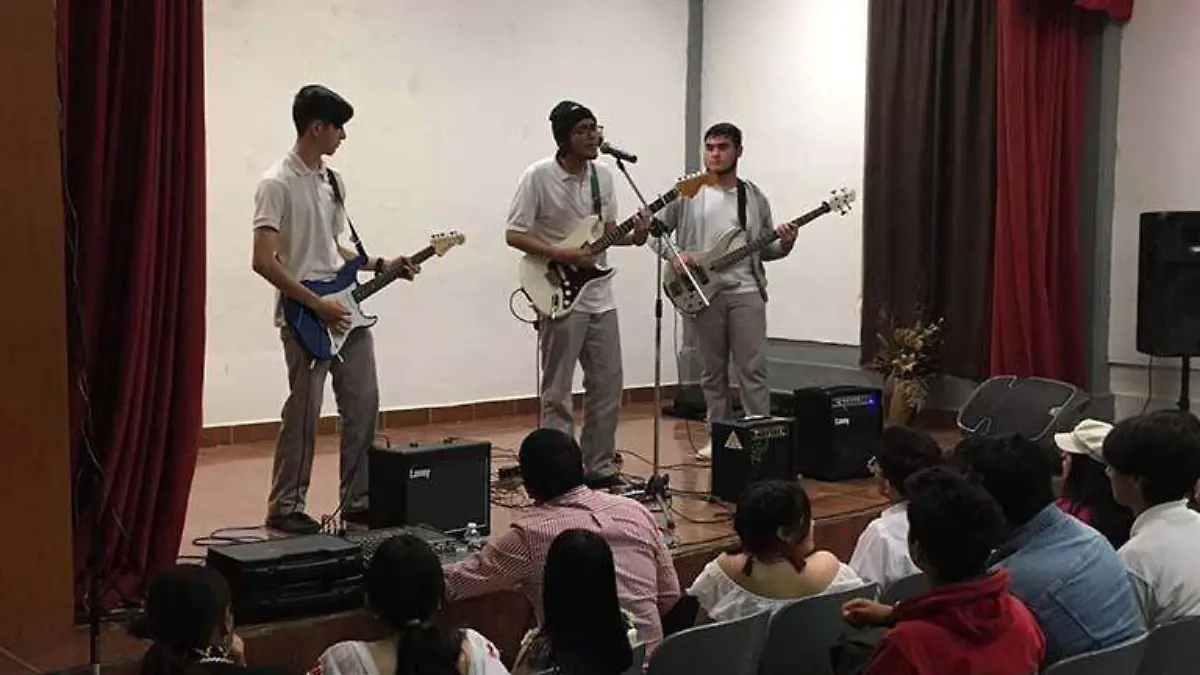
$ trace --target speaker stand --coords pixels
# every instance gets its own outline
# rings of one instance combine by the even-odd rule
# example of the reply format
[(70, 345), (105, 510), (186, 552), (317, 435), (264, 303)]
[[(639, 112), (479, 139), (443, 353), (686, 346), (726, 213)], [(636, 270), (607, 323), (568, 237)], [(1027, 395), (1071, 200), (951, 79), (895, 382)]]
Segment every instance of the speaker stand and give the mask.
[(1190, 388), (1191, 356), (1184, 356), (1180, 358), (1182, 363), (1181, 369), (1180, 396), (1178, 403), (1179, 410), (1186, 412), (1190, 411)]

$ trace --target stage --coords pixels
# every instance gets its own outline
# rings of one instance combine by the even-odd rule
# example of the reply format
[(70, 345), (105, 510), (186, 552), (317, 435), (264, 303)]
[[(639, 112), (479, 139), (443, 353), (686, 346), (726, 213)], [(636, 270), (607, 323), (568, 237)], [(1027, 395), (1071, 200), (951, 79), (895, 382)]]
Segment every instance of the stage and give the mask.
[[(203, 556), (205, 549), (194, 542), (215, 533), (239, 537), (268, 536), (261, 526), (272, 463), (273, 441), (267, 440), (203, 448), (193, 483), (181, 557)], [(377, 630), (365, 610), (341, 614), (239, 628), (251, 663), (277, 663), (301, 673), (326, 646), (339, 640), (370, 638)], [(816, 544), (848, 560), (861, 529), (884, 507), (884, 501), (866, 479), (842, 483), (804, 482), (816, 517)], [(685, 589), (706, 563), (733, 541), (729, 506), (678, 494), (671, 501), (679, 545), (673, 549), (675, 565)], [(516, 464), (515, 449), (536, 421), (532, 413), (468, 421), (391, 427), (382, 432), (393, 445), (453, 437), (489, 440), (493, 445), (492, 472)], [(474, 627), (494, 641), (510, 660), (521, 636), (533, 617), (522, 595), (507, 593), (452, 604), (447, 619)], [(694, 459), (694, 449), (708, 440), (703, 423), (663, 418), (661, 457), (675, 491), (703, 493), (709, 490), (710, 471), (707, 465)], [(653, 448), (653, 407), (643, 402), (623, 408), (618, 440), (627, 474), (640, 477), (650, 474)], [(317, 518), (337, 507), (337, 435), (320, 436), (309, 495), (309, 513)], [(128, 672), (141, 647), (114, 624), (104, 627), (100, 651), (104, 663), (118, 666), (113, 672)], [(87, 662), (86, 630), (79, 631), (77, 640), (41, 663), (78, 664)], [(492, 504), (492, 531), (503, 531), (519, 513), (519, 508)], [(523, 492), (507, 493), (495, 500), (514, 505), (524, 502)]]

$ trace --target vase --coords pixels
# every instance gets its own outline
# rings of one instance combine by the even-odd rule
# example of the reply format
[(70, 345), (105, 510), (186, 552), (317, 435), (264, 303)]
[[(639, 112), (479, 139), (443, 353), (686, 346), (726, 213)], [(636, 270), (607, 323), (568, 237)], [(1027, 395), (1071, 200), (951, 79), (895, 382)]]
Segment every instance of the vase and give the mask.
[(915, 416), (915, 409), (908, 395), (906, 388), (896, 386), (896, 380), (890, 380), (888, 388), (888, 393), (885, 414), (885, 426), (905, 426), (910, 424)]

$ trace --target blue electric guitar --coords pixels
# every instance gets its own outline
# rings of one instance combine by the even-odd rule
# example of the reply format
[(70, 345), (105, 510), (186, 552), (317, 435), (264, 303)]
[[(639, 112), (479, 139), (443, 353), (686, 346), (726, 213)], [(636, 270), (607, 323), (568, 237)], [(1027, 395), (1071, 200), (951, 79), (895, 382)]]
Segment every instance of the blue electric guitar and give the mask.
[[(322, 281), (303, 281), (303, 285), (319, 296), (337, 301), (349, 311), (349, 327), (344, 331), (328, 327), (312, 310), (295, 300), (285, 297), (283, 301), (283, 314), (285, 322), (308, 353), (315, 359), (329, 359), (337, 357), (351, 332), (359, 328), (375, 326), (379, 318), (363, 314), (360, 303), (401, 277), (404, 271), (400, 265), (362, 284), (357, 283), (357, 274), (367, 260), (363, 255), (345, 263), (334, 278)], [(413, 264), (419, 264), (435, 256), (443, 256), (452, 248), (465, 242), (465, 236), (456, 231), (431, 235), (430, 244), (409, 258)]]

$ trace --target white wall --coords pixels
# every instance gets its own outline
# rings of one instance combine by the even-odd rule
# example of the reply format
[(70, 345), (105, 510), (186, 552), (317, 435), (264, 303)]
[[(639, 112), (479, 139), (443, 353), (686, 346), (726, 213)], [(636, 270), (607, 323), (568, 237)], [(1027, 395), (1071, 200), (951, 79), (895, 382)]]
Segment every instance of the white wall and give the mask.
[(827, 215), (802, 228), (792, 256), (768, 266), (772, 300), (769, 305), (768, 330), (770, 337), (856, 345), (859, 341), (861, 284), (861, 202), (865, 133), (868, 0), (706, 0), (705, 5), (703, 58), (702, 125), (728, 120), (740, 126), (746, 139), (741, 174), (766, 190), (777, 222), (788, 221), (819, 205), (834, 187), (854, 188), (860, 199), (848, 216)]
[[(206, 426), (276, 418), (287, 387), (279, 340), (271, 321), (272, 291), (249, 268), (254, 186), (262, 172), (288, 150), (293, 139), (289, 105), (296, 88), (311, 82), (322, 82), (346, 96), (357, 107), (345, 144), (333, 162), (345, 175), (350, 212), (371, 252), (395, 256), (422, 248), (430, 231), (458, 229), (467, 235), (468, 244), (426, 265), (417, 285), (400, 284), (370, 299), (369, 310), (382, 318), (375, 332), (383, 409), (395, 409), (534, 395), (534, 333), (511, 317), (507, 298), (516, 285), (517, 255), (503, 244), (503, 223), (518, 175), (528, 163), (553, 152), (547, 115), (558, 99), (574, 98), (595, 110), (609, 137), (641, 155), (633, 174), (647, 194), (665, 190), (682, 172), (687, 0), (610, 0), (602, 5), (584, 0), (330, 0), (320, 3), (291, 0), (205, 1), (208, 162), (208, 337), (204, 417)], [(653, 259), (645, 250), (617, 249), (608, 260), (620, 269), (615, 282), (621, 316), (626, 386), (649, 385), (653, 379)], [(635, 208), (633, 195), (619, 179), (618, 194), (625, 216)], [(675, 380), (674, 358), (664, 349), (664, 382)], [(668, 350), (673, 341), (669, 320), (664, 337)], [(325, 412), (334, 412), (332, 396), (326, 395)]]
[[(1196, 41), (1194, 26), (1200, 23), (1200, 3), (1174, 0), (1139, 0), (1132, 20), (1123, 28), (1117, 128), (1117, 155), (1114, 191), (1109, 346), (1111, 389), (1116, 397), (1118, 417), (1141, 410), (1147, 395), (1147, 358), (1135, 350), (1139, 215), (1145, 211), (1200, 209), (1200, 90), (1196, 86), (1195, 72), (1200, 60), (1200, 42)], [(1179, 397), (1178, 361), (1156, 360), (1151, 407), (1170, 405)], [(1192, 391), (1200, 396), (1200, 379), (1193, 376)]]

